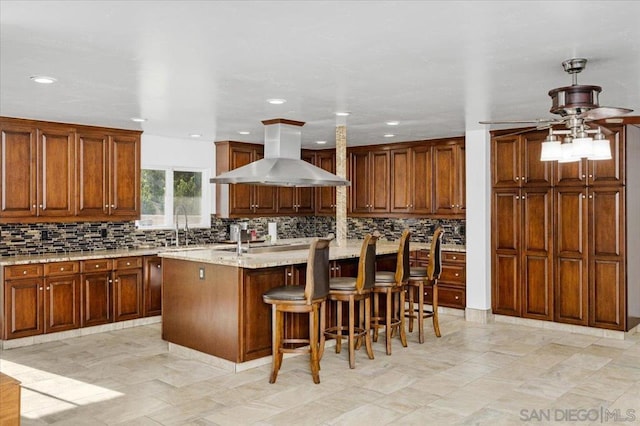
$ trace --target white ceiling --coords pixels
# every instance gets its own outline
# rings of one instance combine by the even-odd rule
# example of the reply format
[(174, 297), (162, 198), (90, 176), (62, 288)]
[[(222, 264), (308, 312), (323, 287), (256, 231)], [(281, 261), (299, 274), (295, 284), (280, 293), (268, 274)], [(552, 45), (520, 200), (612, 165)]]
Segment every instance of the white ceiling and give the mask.
[[(577, 56), (590, 60), (577, 81), (602, 86), (600, 105), (631, 108), (640, 116), (640, 1), (493, 1), (216, 1), (0, 1), (0, 115), (143, 130), (147, 134), (187, 139), (191, 133), (201, 133), (206, 140), (263, 141), (262, 119), (285, 118), (307, 122), (302, 130), (303, 146), (313, 146), (316, 140), (327, 140), (330, 147), (335, 139), (336, 111), (351, 111), (346, 121), (349, 146), (464, 135), (465, 130), (481, 129), (478, 120), (551, 118), (548, 90), (571, 84), (571, 77), (562, 70), (561, 61)], [(53, 85), (38, 85), (29, 80), (32, 75), (48, 75), (58, 79)], [(265, 103), (268, 98), (286, 98), (286, 104), (276, 106)], [(132, 123), (130, 117), (145, 117), (146, 123)], [(401, 123), (393, 128), (384, 124), (391, 119)], [(237, 133), (241, 130), (252, 131), (248, 137)], [(396, 133), (394, 138), (383, 138), (384, 133)]]

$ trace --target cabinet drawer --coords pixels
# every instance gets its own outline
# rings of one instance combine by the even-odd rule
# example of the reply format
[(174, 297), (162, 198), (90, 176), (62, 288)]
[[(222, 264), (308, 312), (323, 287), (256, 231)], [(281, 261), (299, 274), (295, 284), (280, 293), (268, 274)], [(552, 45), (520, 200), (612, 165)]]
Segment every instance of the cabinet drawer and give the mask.
[[(438, 305), (448, 307), (464, 309), (466, 305), (466, 294), (464, 289), (450, 287), (446, 286), (438, 285)], [(432, 304), (432, 288), (428, 287), (425, 290), (425, 303)]]
[(143, 261), (142, 257), (127, 257), (121, 258), (114, 259), (114, 269), (118, 269), (141, 268)]
[(443, 264), (439, 282), (444, 283), (451, 284), (455, 284), (464, 286), (466, 282), (466, 266), (463, 264), (460, 265), (456, 264)]
[(443, 250), (442, 254), (443, 262), (460, 263), (465, 263), (466, 261), (466, 255), (465, 253), (457, 252), (444, 252)]
[(28, 278), (39, 277), (43, 275), (43, 268), (42, 264), (30, 264), (26, 265), (20, 265), (8, 266), (4, 268), (4, 279), (7, 280), (11, 279)]
[(79, 266), (79, 262), (57, 262), (53, 263), (48, 263), (44, 265), (44, 275), (47, 276), (65, 275), (78, 273), (80, 269)]
[(112, 268), (112, 259), (97, 259), (95, 260), (87, 260), (81, 262), (81, 272), (86, 273), (95, 272), (110, 271)]

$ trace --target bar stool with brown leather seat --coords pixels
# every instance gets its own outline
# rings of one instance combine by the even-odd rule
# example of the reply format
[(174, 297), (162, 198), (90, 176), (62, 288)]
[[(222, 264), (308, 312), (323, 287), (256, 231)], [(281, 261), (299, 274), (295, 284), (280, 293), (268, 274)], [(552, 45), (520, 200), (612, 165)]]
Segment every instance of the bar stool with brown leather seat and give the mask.
[[(324, 348), (325, 337), (332, 337), (336, 339), (336, 353), (340, 353), (342, 338), (346, 336), (348, 341), (349, 359), (349, 368), (355, 368), (355, 356), (356, 342), (364, 339), (368, 357), (374, 359), (371, 339), (370, 306), (370, 296), (375, 277), (376, 247), (377, 236), (367, 234), (362, 244), (358, 266), (357, 277), (340, 277), (330, 278), (330, 291), (327, 300), (335, 302), (336, 310), (336, 325), (325, 328), (324, 320), (320, 328), (325, 331), (321, 334), (320, 355), (321, 359)], [(343, 325), (342, 311), (344, 302), (348, 304), (348, 325)], [(359, 326), (355, 326), (356, 308), (356, 301), (359, 309)], [(326, 319), (326, 315), (321, 318)]]
[[(411, 267), (409, 278), (407, 284), (408, 304), (409, 332), (413, 332), (413, 323), (414, 319), (418, 319), (418, 327), (419, 343), (424, 343), (424, 319), (429, 318), (433, 318), (433, 326), (436, 337), (441, 337), (439, 326), (438, 313), (438, 294), (437, 281), (440, 275), (442, 268), (441, 244), (443, 233), (443, 228), (439, 226), (434, 232), (430, 248), (430, 253), (427, 267)], [(432, 306), (431, 310), (425, 310), (424, 305), (424, 289), (425, 285), (433, 288)], [(414, 293), (417, 293), (418, 307), (414, 308)]]
[[(373, 304), (373, 315), (371, 319), (373, 332), (373, 340), (377, 341), (378, 333), (378, 329), (384, 328), (385, 332), (386, 346), (386, 351), (387, 355), (391, 355), (391, 339), (395, 330), (397, 330), (403, 347), (407, 347), (406, 333), (405, 328), (405, 294), (404, 287), (409, 277), (410, 266), (409, 251), (409, 240), (410, 234), (409, 230), (404, 230), (400, 239), (395, 272), (391, 271), (376, 271), (375, 283), (372, 290)], [(384, 295), (385, 299), (385, 315), (381, 315), (379, 311), (379, 301), (380, 295)]]
[[(270, 289), (263, 294), (263, 301), (272, 305), (272, 369), (269, 383), (275, 383), (278, 372), (281, 366), (284, 353), (309, 353), (311, 372), (314, 383), (320, 383), (319, 372), (320, 368), (319, 343), (318, 331), (320, 322), (319, 317), (324, 315), (326, 297), (329, 292), (329, 249), (330, 239), (321, 239), (315, 238), (310, 245), (307, 265), (305, 285), (282, 286)], [(283, 318), (285, 312), (298, 313), (309, 313), (309, 339), (293, 338), (284, 338), (284, 323)], [(309, 343), (309, 348), (303, 347), (285, 347), (286, 344)]]

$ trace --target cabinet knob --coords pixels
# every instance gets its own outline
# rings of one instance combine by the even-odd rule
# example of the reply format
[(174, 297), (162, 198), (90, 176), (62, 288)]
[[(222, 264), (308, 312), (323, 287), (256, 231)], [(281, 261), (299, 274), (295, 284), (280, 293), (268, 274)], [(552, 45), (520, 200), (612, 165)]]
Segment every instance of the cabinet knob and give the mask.
[(49, 285), (47, 288), (46, 286), (46, 290), (50, 290), (50, 289)]
[(27, 273), (27, 272), (25, 269), (23, 272), (23, 275), (26, 275)]
[(39, 207), (41, 209), (43, 209), (43, 204), (40, 204)]
[(293, 273), (289, 272), (288, 271), (287, 276), (291, 277), (293, 275), (291, 274)]
[(583, 194), (582, 197), (584, 200), (586, 197), (586, 195)]
[(589, 174), (589, 178), (593, 178), (593, 175), (591, 174)]
[(126, 265), (129, 266), (130, 266), (130, 262), (127, 262)]
[(459, 300), (459, 296), (455, 296), (455, 300)]
[(461, 275), (459, 273), (455, 273), (455, 277), (459, 277)]
[(60, 267), (60, 271), (64, 271), (64, 267)]
[(44, 287), (39, 287), (39, 291), (40, 289), (42, 292), (43, 288)]
[(33, 204), (32, 207), (34, 210), (36, 208), (36, 204)]
[(592, 199), (593, 197), (593, 195), (589, 195), (589, 199)]
[(112, 209), (115, 209), (116, 207), (113, 203), (111, 206)]
[(108, 209), (109, 207), (109, 205), (105, 205), (104, 207)]
[(158, 263), (157, 268), (160, 269), (161, 267), (160, 263), (159, 265)]
[(586, 177), (583, 173), (582, 178), (584, 179)]
[(518, 175), (517, 177), (516, 175), (515, 180), (518, 181), (519, 179)]
[(455, 260), (457, 259), (457, 256), (452, 256), (452, 259)]
[(97, 263), (95, 266), (95, 268), (99, 268), (100, 267)]

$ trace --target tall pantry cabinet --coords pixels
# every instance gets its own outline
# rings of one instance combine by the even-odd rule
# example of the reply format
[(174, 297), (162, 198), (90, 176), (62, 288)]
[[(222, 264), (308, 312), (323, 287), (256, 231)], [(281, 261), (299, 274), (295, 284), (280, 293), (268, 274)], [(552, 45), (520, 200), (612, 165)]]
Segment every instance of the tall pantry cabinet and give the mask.
[(492, 307), (495, 314), (507, 315), (624, 331), (631, 329), (640, 323), (640, 267), (636, 261), (640, 240), (640, 128), (628, 125), (615, 128), (609, 138), (613, 156), (611, 160), (588, 161), (584, 159), (576, 163), (539, 162), (541, 143), (547, 132), (531, 132), (514, 136), (492, 134)]

